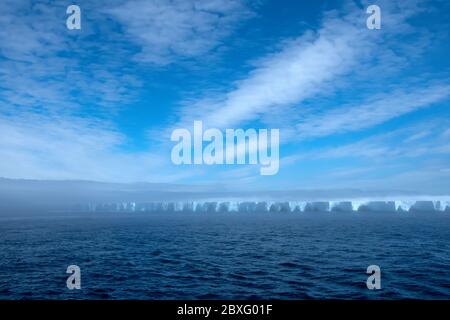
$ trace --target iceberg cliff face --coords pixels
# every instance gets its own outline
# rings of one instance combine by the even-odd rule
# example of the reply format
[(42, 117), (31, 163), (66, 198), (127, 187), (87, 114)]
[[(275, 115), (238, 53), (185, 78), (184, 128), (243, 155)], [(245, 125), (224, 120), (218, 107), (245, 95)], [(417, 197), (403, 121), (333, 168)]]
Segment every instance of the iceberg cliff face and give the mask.
[(316, 201), (312, 202), (304, 201), (279, 202), (273, 201), (213, 201), (173, 202), (158, 202), (138, 203), (134, 202), (118, 203), (107, 203), (80, 205), (75, 206), (73, 209), (77, 211), (98, 212), (175, 212), (198, 213), (205, 213), (209, 214), (216, 213), (286, 213), (310, 213), (329, 212), (333, 213), (346, 212), (380, 212), (384, 213), (407, 212), (446, 212), (450, 213), (450, 199), (443, 199), (441, 200), (374, 200), (330, 201)]

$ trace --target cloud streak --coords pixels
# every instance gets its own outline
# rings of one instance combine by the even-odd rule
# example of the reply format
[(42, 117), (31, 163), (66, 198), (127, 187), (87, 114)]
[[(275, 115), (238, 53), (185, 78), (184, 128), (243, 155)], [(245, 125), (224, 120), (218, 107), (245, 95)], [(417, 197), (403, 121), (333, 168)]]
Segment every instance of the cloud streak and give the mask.
[[(383, 30), (374, 32), (365, 28), (366, 15), (364, 10), (348, 5), (344, 8), (348, 11), (344, 16), (336, 11), (325, 13), (321, 26), (316, 30), (309, 30), (295, 39), (281, 41), (281, 49), (274, 53), (258, 59), (253, 63), (254, 69), (244, 78), (236, 81), (231, 85), (231, 89), (221, 94), (207, 95), (201, 99), (186, 102), (179, 112), (180, 118), (176, 126), (188, 126), (194, 119), (202, 119), (207, 126), (223, 128), (244, 125), (255, 122), (278, 126), (291, 127), (301, 122), (296, 130), (288, 129), (283, 131), (288, 135), (298, 135), (298, 128), (304, 133), (306, 127), (313, 136), (312, 129), (318, 129), (317, 136), (333, 132), (330, 121), (328, 129), (319, 124), (321, 118), (310, 114), (324, 109), (319, 105), (307, 108), (315, 98), (332, 96), (344, 86), (351, 86), (353, 82), (373, 82), (375, 77), (387, 70), (392, 73), (403, 59), (394, 54), (392, 48), (400, 48), (404, 45), (398, 42), (398, 35), (411, 32), (407, 19), (422, 11), (416, 2), (405, 4), (383, 2)], [(397, 108), (396, 115), (412, 111), (423, 105), (429, 104), (440, 95), (444, 98), (446, 87), (427, 88), (426, 95), (431, 100), (427, 101), (419, 96), (422, 90), (410, 99), (418, 98), (417, 102), (410, 104), (411, 108), (403, 107)], [(348, 113), (359, 114), (364, 122), (373, 116), (371, 109), (377, 114), (382, 112), (380, 105), (383, 101), (372, 101), (371, 105), (358, 110), (359, 106), (349, 109)], [(347, 126), (346, 120), (342, 116), (333, 122), (337, 131), (342, 130), (341, 126)], [(373, 125), (392, 118), (385, 109), (385, 115), (377, 115), (378, 121), (370, 121)], [(404, 105), (408, 96), (404, 95), (397, 98), (392, 97), (392, 102)], [(416, 44), (416, 51), (421, 53), (423, 44)], [(339, 110), (329, 116), (339, 116)], [(379, 48), (392, 46), (389, 50)], [(409, 46), (410, 55), (415, 55)], [(313, 121), (310, 125), (306, 124), (309, 120)], [(392, 91), (394, 96), (399, 92)], [(402, 87), (394, 90), (401, 91)]]
[(320, 30), (316, 32), (308, 32), (296, 39), (288, 41), (280, 51), (254, 62), (258, 65), (246, 78), (238, 81), (234, 84), (235, 88), (227, 93), (222, 97), (214, 97), (198, 101), (182, 110), (182, 122), (201, 116), (208, 125), (221, 128), (259, 119), (265, 113), (300, 102), (321, 92), (325, 84), (348, 71), (350, 67), (354, 66), (357, 59), (366, 49), (371, 37), (369, 36), (361, 42), (365, 31), (357, 25), (358, 18), (354, 16), (341, 17), (333, 16), (327, 17)]
[(297, 125), (297, 129), (299, 133), (298, 139), (327, 136), (332, 134), (356, 131), (374, 126), (403, 115), (420, 109), (429, 107), (450, 97), (450, 86), (444, 85), (436, 85), (431, 87), (419, 88), (414, 88), (409, 92), (402, 92), (396, 91), (386, 95), (378, 96), (371, 99), (374, 101), (368, 101), (364, 104), (353, 106), (346, 106), (338, 108), (318, 114), (309, 114), (302, 119), (302, 123)]

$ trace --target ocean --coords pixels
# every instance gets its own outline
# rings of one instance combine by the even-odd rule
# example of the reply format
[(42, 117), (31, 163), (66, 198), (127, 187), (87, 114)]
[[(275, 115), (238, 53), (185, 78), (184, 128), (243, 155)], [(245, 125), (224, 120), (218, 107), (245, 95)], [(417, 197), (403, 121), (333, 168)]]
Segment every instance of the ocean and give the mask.
[[(257, 299), (450, 299), (450, 214), (436, 213), (416, 215), (410, 213), (382, 214), (367, 213), (289, 214), (228, 214), (106, 213), (39, 214), (28, 216), (0, 216), (0, 299)], [(369, 290), (366, 285), (367, 269), (372, 264), (381, 268), (381, 290)], [(81, 271), (81, 289), (69, 290), (66, 285), (67, 276), (66, 270), (69, 265), (78, 265)]]

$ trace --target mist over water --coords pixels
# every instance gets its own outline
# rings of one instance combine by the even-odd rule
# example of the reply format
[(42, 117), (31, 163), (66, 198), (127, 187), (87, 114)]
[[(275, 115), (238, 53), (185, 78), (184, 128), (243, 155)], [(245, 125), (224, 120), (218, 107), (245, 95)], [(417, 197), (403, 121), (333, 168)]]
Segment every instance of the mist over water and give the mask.
[[(417, 216), (412, 214), (367, 214), (352, 213), (339, 215), (251, 214), (207, 214), (107, 213), (92, 212), (88, 213), (37, 214), (31, 217), (0, 217), (0, 299), (270, 299), (299, 299), (326, 298), (353, 299), (448, 298), (450, 294), (450, 276), (447, 269), (450, 264), (450, 216), (444, 213)], [(380, 265), (382, 290), (371, 291), (366, 288), (366, 268), (373, 264)], [(70, 291), (66, 287), (66, 267), (76, 263), (81, 269), (81, 290)]]

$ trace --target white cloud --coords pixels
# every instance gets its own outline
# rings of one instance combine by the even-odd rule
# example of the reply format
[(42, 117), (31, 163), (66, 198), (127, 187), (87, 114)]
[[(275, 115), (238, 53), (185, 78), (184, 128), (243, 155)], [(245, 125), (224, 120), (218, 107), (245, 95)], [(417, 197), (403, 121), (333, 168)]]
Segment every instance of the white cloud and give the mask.
[[(198, 168), (183, 168), (179, 171), (171, 166), (168, 151), (131, 152), (124, 147), (127, 138), (115, 129), (111, 115), (119, 107), (134, 97), (132, 89), (141, 85), (134, 73), (135, 69), (122, 68), (124, 61), (135, 53), (129, 41), (135, 44), (140, 53), (134, 56), (134, 62), (148, 62), (159, 65), (169, 64), (187, 58), (202, 58), (222, 45), (223, 41), (242, 20), (253, 15), (244, 1), (233, 0), (189, 1), (138, 0), (134, 1), (105, 1), (82, 5), (82, 10), (88, 9), (80, 35), (66, 34), (64, 16), (66, 3), (62, 1), (52, 5), (30, 1), (13, 1), (5, 0), (0, 3), (0, 54), (7, 59), (0, 59), (0, 125), (1, 129), (0, 144), (0, 176), (13, 177), (67, 179), (90, 179), (114, 181), (172, 181), (182, 178), (201, 175), (210, 182), (210, 173)], [(437, 85), (425, 87), (416, 92), (393, 91), (391, 96), (376, 96), (377, 100), (358, 106), (354, 105), (318, 114), (302, 108), (303, 101), (328, 94), (335, 88), (335, 83), (345, 82), (347, 74), (363, 66), (372, 49), (389, 36), (389, 23), (396, 33), (407, 30), (404, 18), (415, 10), (403, 14), (383, 14), (383, 33), (367, 33), (364, 9), (345, 16), (339, 16), (335, 13), (326, 14), (320, 30), (307, 32), (296, 39), (282, 42), (278, 52), (254, 61), (255, 68), (243, 79), (234, 83), (224, 95), (208, 95), (182, 109), (180, 122), (192, 126), (192, 119), (202, 119), (210, 126), (227, 127), (253, 120), (273, 120), (272, 114), (281, 115), (281, 122), (290, 124), (300, 118), (294, 114), (299, 113), (307, 120), (300, 125), (300, 129), (314, 137), (365, 128), (432, 104), (448, 96), (448, 86)], [(387, 153), (400, 156), (412, 150), (394, 150), (384, 141), (371, 140), (328, 151), (323, 154), (330, 158), (343, 156), (382, 157)], [(91, 38), (97, 26), (101, 31), (106, 18), (111, 16), (121, 24), (123, 33), (108, 33), (98, 44)], [(419, 145), (413, 151), (418, 155), (428, 152), (448, 153), (450, 146), (439, 140), (441, 145)], [(372, 72), (394, 67), (398, 60), (393, 51), (382, 57), (379, 68), (366, 68)], [(254, 168), (234, 169), (234, 177), (254, 179), (251, 174)], [(94, 62), (86, 58), (93, 52), (100, 52), (102, 61)], [(96, 114), (98, 105), (109, 115), (106, 120)], [(100, 14), (99, 7), (110, 6), (106, 15)], [(88, 23), (90, 18), (99, 23), (94, 27)], [(91, 103), (96, 112), (88, 109)], [(294, 157), (285, 161), (296, 162)], [(393, 103), (399, 108), (389, 108)]]
[[(126, 149), (126, 137), (115, 129), (114, 125), (116, 112), (133, 100), (141, 83), (135, 72), (140, 64), (129, 64), (127, 60), (134, 52), (129, 40), (142, 47), (140, 57), (147, 61), (153, 58), (161, 61), (173, 61), (180, 57), (197, 57), (217, 47), (239, 21), (252, 14), (243, 1), (234, 0), (190, 1), (115, 1), (81, 2), (82, 18), (82, 31), (67, 31), (65, 24), (67, 2), (39, 3), (29, 0), (5, 0), (0, 3), (0, 85), (2, 92), (0, 96), (0, 153), (2, 160), (0, 167), (0, 176), (13, 177), (66, 179), (91, 179), (125, 181), (145, 180), (150, 181), (169, 181), (193, 175), (194, 171), (184, 172), (173, 168), (170, 163), (170, 152), (164, 149), (153, 152), (132, 152)], [(111, 16), (101, 10), (112, 7), (110, 13), (122, 23), (125, 34), (112, 32)]]
[[(222, 94), (208, 94), (202, 99), (187, 102), (182, 108), (178, 125), (186, 126), (195, 119), (202, 119), (208, 126), (221, 128), (234, 126), (251, 121), (273, 122), (276, 118), (281, 125), (290, 126), (298, 119), (297, 114), (304, 114), (310, 111), (302, 107), (306, 101), (319, 97), (328, 96), (351, 79), (356, 73), (359, 81), (372, 81), (374, 71), (382, 73), (384, 69), (395, 67), (399, 60), (392, 50), (376, 51), (378, 47), (393, 43), (399, 46), (398, 39), (392, 39), (400, 33), (410, 31), (406, 19), (418, 11), (415, 3), (398, 7), (394, 3), (383, 3), (383, 29), (379, 33), (365, 29), (366, 12), (349, 4), (345, 7), (350, 12), (343, 16), (335, 12), (326, 12), (321, 27), (316, 31), (310, 29), (296, 39), (283, 41), (281, 48), (278, 52), (259, 59), (253, 63), (254, 69), (244, 78), (233, 83), (232, 88)], [(371, 73), (365, 72), (367, 68)]]
[[(100, 25), (105, 22), (96, 10), (87, 10), (81, 32), (69, 32), (64, 24), (67, 3), (60, 1), (49, 4), (25, 0), (17, 1), (4, 0), (0, 4), (0, 132), (0, 176), (13, 178), (90, 179), (121, 181), (154, 180), (167, 181), (175, 178), (175, 174), (168, 171), (161, 156), (151, 152), (130, 152), (124, 148), (126, 137), (115, 129), (113, 124), (115, 113), (134, 97), (133, 87), (139, 87), (140, 82), (122, 66), (124, 53), (121, 47), (107, 41), (99, 43), (91, 39), (93, 31), (88, 22), (88, 18), (97, 18)], [(101, 61), (93, 54), (102, 51)], [(81, 10), (92, 8), (86, 3)]]
[[(445, 120), (434, 120), (416, 124), (414, 126), (398, 129), (385, 133), (376, 135), (351, 143), (332, 148), (322, 149), (318, 149), (307, 154), (299, 160), (307, 158), (312, 159), (329, 159), (346, 157), (349, 158), (366, 158), (372, 161), (381, 161), (398, 158), (416, 158), (422, 156), (430, 156), (445, 155), (450, 153), (450, 142), (442, 134), (448, 126), (449, 122)], [(424, 131), (428, 133), (428, 139), (408, 139), (411, 137), (422, 135)]]
[(191, 175), (192, 173), (177, 172), (170, 167), (169, 159), (158, 153), (157, 150), (145, 152), (127, 152), (120, 149), (126, 146), (126, 137), (106, 123), (90, 119), (77, 118), (40, 116), (28, 113), (10, 117), (0, 115), (0, 152), (2, 160), (0, 167), (0, 177), (38, 179), (82, 179), (86, 180), (135, 182), (139, 181), (162, 182), (171, 182)]
[[(118, 109), (125, 103), (133, 98), (134, 94), (130, 88), (138, 88), (140, 81), (123, 67), (123, 56), (127, 56), (121, 47), (113, 43), (106, 41), (101, 44), (91, 38), (94, 33), (92, 26), (88, 22), (88, 17), (97, 18), (100, 25), (106, 22), (89, 3), (81, 7), (91, 14), (85, 16), (82, 32), (68, 31), (64, 23), (67, 3), (60, 1), (50, 4), (25, 0), (15, 1), (5, 0), (0, 3), (0, 65), (0, 80), (2, 91), (0, 98), (1, 111), (15, 112), (22, 109), (68, 113), (86, 107), (87, 101), (92, 107), (91, 113), (96, 109), (107, 109), (107, 113)], [(95, 55), (97, 51), (102, 51), (102, 60), (97, 59)], [(79, 105), (82, 99), (85, 106)]]
[(299, 131), (298, 139), (325, 136), (337, 133), (356, 131), (383, 123), (394, 118), (420, 109), (425, 108), (450, 97), (450, 86), (442, 85), (437, 85), (426, 88), (409, 88), (410, 92), (393, 92), (388, 95), (379, 96), (371, 99), (375, 101), (368, 101), (364, 104), (355, 106), (343, 106), (327, 112), (316, 114), (311, 114), (304, 116), (301, 123), (296, 126)]
[(235, 83), (235, 89), (228, 92), (222, 97), (206, 99), (185, 107), (182, 113), (182, 121), (189, 121), (193, 118), (200, 117), (209, 125), (213, 127), (223, 127), (232, 126), (247, 121), (259, 119), (261, 115), (273, 109), (297, 103), (320, 92), (327, 83), (346, 72), (355, 62), (359, 54), (364, 51), (370, 37), (362, 42), (360, 40), (364, 31), (357, 27), (355, 22), (350, 23), (338, 17), (327, 18), (321, 29), (315, 34), (308, 33), (292, 41), (288, 42), (280, 52), (271, 55), (256, 62), (257, 66), (246, 78)]
[(425, 130), (416, 133), (405, 139), (407, 140), (404, 141), (409, 142), (417, 140), (420, 140), (427, 137), (431, 134), (431, 132), (427, 130)]
[(212, 0), (208, 1), (188, 0), (137, 0), (128, 1), (104, 10), (111, 15), (121, 23), (125, 32), (124, 36), (131, 40), (140, 47), (140, 52), (134, 57), (137, 61), (153, 63), (159, 65), (166, 65), (183, 58), (197, 57), (206, 54), (220, 45), (223, 38), (230, 34), (234, 27), (252, 14), (245, 1), (237, 0)]

